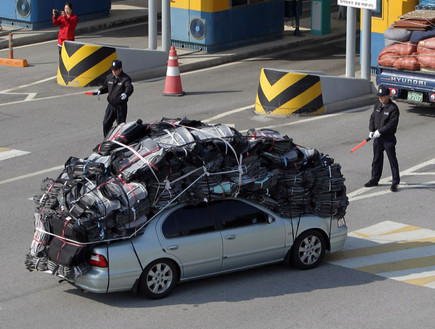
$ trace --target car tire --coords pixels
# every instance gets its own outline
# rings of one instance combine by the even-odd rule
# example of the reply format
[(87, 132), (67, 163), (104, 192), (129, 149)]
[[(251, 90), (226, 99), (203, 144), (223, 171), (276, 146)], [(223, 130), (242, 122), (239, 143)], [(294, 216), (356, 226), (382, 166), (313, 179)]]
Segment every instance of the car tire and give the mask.
[(323, 259), (325, 252), (325, 239), (323, 235), (319, 231), (315, 230), (308, 230), (299, 235), (294, 243), (292, 247), (291, 254), (291, 261), (293, 265), (297, 268), (305, 270), (317, 267)]
[(178, 269), (176, 265), (171, 261), (162, 259), (163, 260), (157, 260), (151, 263), (146, 267), (142, 273), (140, 280), (140, 293), (145, 296), (151, 299), (157, 299), (165, 297), (174, 289), (178, 280)]

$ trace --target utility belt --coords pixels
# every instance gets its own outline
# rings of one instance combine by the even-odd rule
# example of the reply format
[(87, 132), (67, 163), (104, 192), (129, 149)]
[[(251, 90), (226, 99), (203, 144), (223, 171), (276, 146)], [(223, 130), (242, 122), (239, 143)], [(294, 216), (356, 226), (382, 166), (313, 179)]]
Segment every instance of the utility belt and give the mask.
[(116, 108), (122, 108), (126, 106), (126, 103), (125, 102), (115, 103), (111, 102), (108, 100), (109, 105), (110, 105)]

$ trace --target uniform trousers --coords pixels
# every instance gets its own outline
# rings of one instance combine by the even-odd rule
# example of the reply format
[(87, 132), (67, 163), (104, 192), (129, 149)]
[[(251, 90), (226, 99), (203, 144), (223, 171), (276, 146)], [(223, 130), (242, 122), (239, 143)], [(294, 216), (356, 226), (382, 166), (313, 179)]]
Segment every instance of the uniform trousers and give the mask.
[(103, 133), (104, 137), (106, 137), (111, 129), (114, 122), (116, 120), (118, 126), (120, 123), (124, 123), (126, 122), (127, 112), (127, 103), (123, 103), (115, 105), (113, 105), (109, 103), (106, 109), (105, 114), (103, 121)]
[(378, 182), (382, 175), (384, 155), (384, 151), (385, 151), (389, 160), (390, 165), (392, 174), (392, 184), (400, 184), (400, 178), (398, 162), (396, 154), (395, 146), (397, 142), (396, 138), (393, 134), (392, 136), (382, 136), (373, 140), (373, 151), (374, 155), (372, 165), (372, 181)]

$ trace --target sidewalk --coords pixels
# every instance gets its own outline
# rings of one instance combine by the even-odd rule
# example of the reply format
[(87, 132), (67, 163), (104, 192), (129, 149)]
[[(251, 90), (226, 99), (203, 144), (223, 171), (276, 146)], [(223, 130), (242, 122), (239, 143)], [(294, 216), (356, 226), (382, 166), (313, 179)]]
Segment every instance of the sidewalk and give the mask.
[[(329, 34), (321, 35), (315, 35), (310, 33), (311, 21), (309, 17), (301, 18), (300, 23), (301, 37), (295, 37), (293, 34), (294, 28), (285, 25), (282, 38), (273, 41), (256, 44), (213, 53), (200, 52), (181, 48), (177, 48), (177, 53), (179, 57), (179, 62), (180, 72), (185, 72), (218, 65), (261, 55), (287, 49), (293, 49), (310, 45), (325, 43), (342, 38), (346, 38), (346, 21), (336, 19), (337, 11), (331, 14), (331, 30)], [(112, 8), (109, 17), (99, 19), (90, 21), (79, 22), (76, 29), (76, 35), (78, 36), (117, 27), (131, 25), (142, 22), (148, 22), (148, 10), (143, 0), (124, 0), (112, 3)], [(9, 47), (9, 33), (13, 33), (13, 43), (15, 47), (35, 43), (57, 39), (58, 31), (58, 27), (54, 27), (42, 30), (31, 31), (14, 26), (8, 26), (4, 25), (0, 31), (0, 49), (5, 49)], [(158, 36), (158, 49), (160, 46), (160, 36)], [(135, 48), (135, 44), (129, 44), (130, 48)], [(128, 35), (125, 40), (128, 44)]]

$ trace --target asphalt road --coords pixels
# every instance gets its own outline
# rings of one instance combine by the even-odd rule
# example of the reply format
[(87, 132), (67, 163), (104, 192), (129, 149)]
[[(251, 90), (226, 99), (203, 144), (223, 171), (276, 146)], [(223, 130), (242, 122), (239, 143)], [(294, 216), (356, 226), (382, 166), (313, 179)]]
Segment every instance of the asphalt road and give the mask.
[[(86, 157), (102, 139), (102, 120), (106, 103), (105, 99), (84, 95), (90, 88), (75, 89), (58, 86), (54, 81), (57, 65), (57, 50), (55, 41), (16, 49), (15, 54), (31, 58), (31, 66), (25, 69), (2, 67), (0, 85), (0, 147), (14, 151), (16, 156), (0, 160), (0, 210), (3, 215), (0, 224), (0, 258), (3, 262), (0, 271), (0, 328), (55, 328), (67, 326), (77, 328), (254, 328), (432, 328), (434, 323), (435, 289), (422, 285), (420, 281), (400, 280), (406, 273), (390, 275), (367, 269), (371, 260), (375, 258), (377, 263), (399, 264), (410, 257), (415, 261), (402, 270), (411, 275), (434, 271), (434, 241), (420, 241), (435, 231), (433, 216), (433, 195), (435, 188), (435, 166), (433, 150), (433, 131), (435, 116), (433, 110), (399, 104), (401, 112), (397, 151), (403, 180), (398, 193), (389, 193), (389, 169), (387, 160), (381, 187), (367, 189), (361, 187), (370, 178), (371, 144), (366, 145), (353, 154), (349, 150), (367, 137), (370, 108), (359, 108), (330, 115), (283, 118), (271, 118), (255, 115), (253, 109), (261, 67), (321, 71), (334, 76), (343, 75), (345, 66), (344, 44), (331, 44), (324, 48), (269, 55), (182, 75), (183, 97), (163, 97), (164, 79), (137, 82), (129, 106), (128, 121), (141, 118), (144, 122), (152, 122), (163, 117), (180, 117), (232, 124), (241, 131), (251, 128), (270, 127), (292, 138), (297, 144), (316, 149), (334, 158), (342, 167), (350, 200), (346, 218), (351, 233), (346, 248), (352, 250), (340, 258), (329, 257), (319, 268), (309, 271), (300, 271), (279, 265), (183, 284), (168, 298), (155, 301), (145, 300), (128, 293), (101, 295), (82, 292), (66, 283), (58, 284), (56, 279), (44, 274), (27, 272), (24, 267), (24, 257), (32, 240), (34, 204), (31, 200), (44, 177), (55, 177), (69, 156)], [(374, 244), (378, 247), (388, 243), (397, 249), (382, 253), (366, 247)], [(121, 38), (99, 35), (106, 43), (114, 43)], [(359, 257), (355, 250), (363, 252)]]

